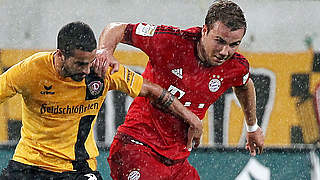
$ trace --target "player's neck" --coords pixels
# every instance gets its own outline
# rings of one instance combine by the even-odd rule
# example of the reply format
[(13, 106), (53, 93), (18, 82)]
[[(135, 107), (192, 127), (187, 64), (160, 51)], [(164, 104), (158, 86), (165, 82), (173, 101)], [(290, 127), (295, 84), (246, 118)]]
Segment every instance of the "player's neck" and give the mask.
[(211, 67), (211, 65), (209, 64), (204, 56), (204, 48), (201, 47), (201, 43), (200, 40), (197, 44), (197, 54), (199, 62), (199, 63), (205, 67)]

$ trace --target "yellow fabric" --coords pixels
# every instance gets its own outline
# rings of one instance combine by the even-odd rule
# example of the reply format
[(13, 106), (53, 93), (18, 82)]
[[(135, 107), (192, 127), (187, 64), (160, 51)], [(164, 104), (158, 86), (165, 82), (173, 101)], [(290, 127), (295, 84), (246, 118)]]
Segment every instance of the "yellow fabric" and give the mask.
[(95, 143), (93, 132), (93, 128), (96, 118), (94, 117), (98, 112), (104, 100), (108, 90), (114, 89), (127, 93), (134, 98), (139, 94), (142, 87), (143, 77), (121, 66), (119, 72), (109, 76), (110, 68), (104, 81), (104, 90), (102, 96), (91, 100), (86, 100), (86, 85), (85, 80), (78, 82), (71, 80), (71, 78), (61, 78), (54, 69), (52, 52), (41, 52), (29, 57), (12, 67), (0, 76), (0, 103), (13, 96), (18, 93), (22, 95), (22, 121), (21, 138), (16, 148), (13, 160), (26, 164), (38, 166), (55, 172), (72, 171), (73, 167), (70, 161), (75, 160), (75, 143), (76, 145), (80, 119), (91, 115), (94, 119), (91, 125), (89, 134), (84, 143), (85, 149), (89, 156), (88, 164), (95, 171), (97, 167), (96, 158), (98, 155), (98, 150)]
[(319, 125), (315, 114), (314, 107), (314, 103), (312, 98), (308, 98), (308, 99), (302, 102), (297, 103), (297, 112), (299, 120), (299, 124), (302, 130), (303, 134), (304, 143), (311, 144), (315, 143), (320, 140), (319, 131)]

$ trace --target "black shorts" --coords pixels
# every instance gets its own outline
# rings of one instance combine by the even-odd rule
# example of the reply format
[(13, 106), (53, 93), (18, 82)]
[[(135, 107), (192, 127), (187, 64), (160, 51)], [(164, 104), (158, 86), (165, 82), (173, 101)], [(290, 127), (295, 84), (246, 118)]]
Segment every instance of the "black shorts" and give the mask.
[(11, 160), (10, 160), (7, 167), (3, 169), (1, 174), (0, 176), (0, 180), (102, 180), (102, 178), (99, 172), (97, 171), (93, 171), (90, 169), (85, 170), (81, 171), (69, 171), (61, 173), (54, 172), (42, 169), (36, 166), (32, 166)]

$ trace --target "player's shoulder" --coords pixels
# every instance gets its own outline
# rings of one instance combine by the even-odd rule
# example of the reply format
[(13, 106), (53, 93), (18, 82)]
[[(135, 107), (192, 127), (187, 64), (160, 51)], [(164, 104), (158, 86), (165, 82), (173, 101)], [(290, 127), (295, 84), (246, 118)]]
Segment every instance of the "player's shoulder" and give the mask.
[(38, 52), (23, 60), (24, 63), (40, 63), (44, 61), (42, 60), (48, 60), (53, 53), (54, 52)]
[(36, 60), (47, 58), (54, 53), (52, 52), (39, 52), (37, 53), (36, 53), (29, 57), (31, 58), (29, 59)]
[(245, 56), (238, 52), (235, 52), (233, 56), (234, 59), (239, 60), (247, 61), (247, 58)]
[(200, 40), (201, 36), (201, 32), (202, 28), (200, 27), (193, 27), (183, 30), (182, 31), (182, 37), (185, 39), (197, 41)]
[(249, 63), (246, 57), (239, 53), (240, 52), (235, 52), (231, 59), (232, 59), (232, 61), (240, 66), (244, 67), (245, 69), (249, 69)]
[(165, 34), (171, 36), (176, 36), (180, 37), (184, 39), (192, 40), (196, 40), (200, 39), (201, 35), (201, 28), (199, 27), (193, 27), (186, 29), (182, 29), (179, 27), (172, 26), (166, 25), (158, 25), (155, 31), (155, 34)]
[(19, 62), (18, 66), (23, 69), (25, 70), (29, 69), (41, 69), (45, 67), (46, 66), (52, 62), (50, 61), (53, 55), (53, 52), (39, 52), (34, 54)]
[(181, 31), (182, 30), (178, 27), (167, 25), (157, 25), (156, 27), (155, 34), (163, 34), (174, 35), (179, 36)]

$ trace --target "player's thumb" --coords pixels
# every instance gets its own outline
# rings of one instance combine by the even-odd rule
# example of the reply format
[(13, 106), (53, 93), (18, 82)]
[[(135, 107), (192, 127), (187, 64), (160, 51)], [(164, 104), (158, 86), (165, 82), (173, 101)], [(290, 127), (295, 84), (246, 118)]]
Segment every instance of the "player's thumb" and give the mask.
[(256, 156), (256, 149), (253, 143), (250, 143), (249, 147), (251, 148), (249, 148), (251, 156)]
[(192, 145), (193, 137), (194, 137), (189, 131), (188, 135), (187, 146), (188, 151), (191, 151), (192, 149)]
[(111, 75), (112, 74), (119, 71), (119, 64), (117, 63), (110, 65), (113, 67), (111, 71)]

